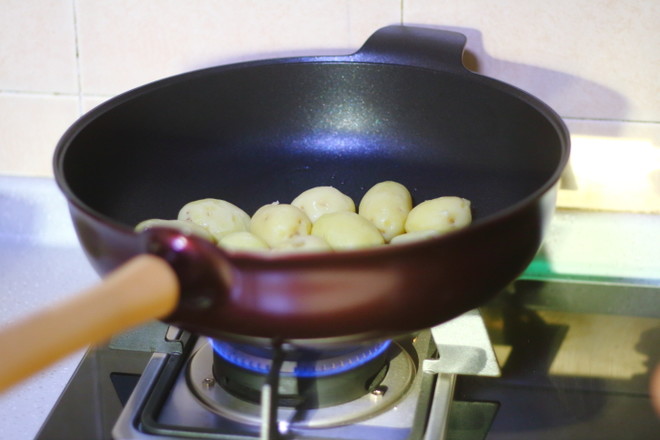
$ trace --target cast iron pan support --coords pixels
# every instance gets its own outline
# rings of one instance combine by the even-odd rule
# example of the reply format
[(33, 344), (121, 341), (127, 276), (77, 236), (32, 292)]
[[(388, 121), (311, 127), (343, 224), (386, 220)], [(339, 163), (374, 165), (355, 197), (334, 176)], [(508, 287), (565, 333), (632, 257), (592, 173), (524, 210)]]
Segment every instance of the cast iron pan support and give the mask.
[(261, 427), (260, 440), (278, 440), (280, 435), (277, 417), (278, 411), (278, 399), (279, 377), (284, 358), (284, 352), (280, 343), (274, 341), (272, 345), (273, 353), (272, 363), (261, 393), (261, 413), (262, 423)]

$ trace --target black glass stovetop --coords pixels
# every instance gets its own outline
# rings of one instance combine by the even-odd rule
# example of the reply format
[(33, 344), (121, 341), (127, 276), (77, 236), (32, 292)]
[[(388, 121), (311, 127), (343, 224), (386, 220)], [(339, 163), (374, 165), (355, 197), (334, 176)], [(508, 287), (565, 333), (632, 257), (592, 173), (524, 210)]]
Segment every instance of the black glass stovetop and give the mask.
[[(458, 376), (448, 423), (447, 440), (569, 439), (656, 439), (660, 430), (660, 418), (652, 411), (648, 393), (649, 371), (660, 362), (660, 289), (649, 286), (601, 283), (519, 280), (481, 309), (502, 370), (502, 378)], [(89, 350), (37, 436), (38, 440), (67, 439), (110, 439), (114, 424), (154, 352), (167, 353), (170, 357), (186, 356), (189, 335), (168, 337), (166, 324), (155, 322), (128, 333), (118, 336), (107, 344)]]

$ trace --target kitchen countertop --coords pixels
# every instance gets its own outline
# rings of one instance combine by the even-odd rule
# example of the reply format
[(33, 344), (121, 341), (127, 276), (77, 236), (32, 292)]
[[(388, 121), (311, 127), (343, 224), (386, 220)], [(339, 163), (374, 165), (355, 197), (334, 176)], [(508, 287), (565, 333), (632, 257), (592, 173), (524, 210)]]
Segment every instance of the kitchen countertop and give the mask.
[[(61, 300), (98, 280), (98, 276), (92, 269), (78, 244), (68, 213), (66, 202), (52, 179), (0, 176), (0, 299), (0, 327), (17, 320), (34, 310)], [(34, 438), (44, 420), (53, 406), (83, 355), (83, 351), (70, 356), (0, 395), (0, 439), (15, 440)]]

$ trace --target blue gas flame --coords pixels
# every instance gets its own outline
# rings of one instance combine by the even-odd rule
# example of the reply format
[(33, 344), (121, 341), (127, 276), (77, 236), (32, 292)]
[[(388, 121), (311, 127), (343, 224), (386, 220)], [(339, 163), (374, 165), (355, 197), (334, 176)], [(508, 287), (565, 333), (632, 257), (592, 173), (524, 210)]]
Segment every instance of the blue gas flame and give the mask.
[[(392, 342), (388, 340), (369, 347), (360, 348), (343, 356), (328, 359), (316, 358), (312, 355), (307, 359), (302, 359), (297, 361), (292, 371), (282, 371), (281, 375), (303, 378), (325, 377), (345, 372), (371, 361), (384, 353), (389, 347)], [(241, 368), (262, 374), (268, 374), (272, 362), (268, 359), (247, 355), (230, 343), (211, 339), (211, 343), (215, 352), (225, 360)]]

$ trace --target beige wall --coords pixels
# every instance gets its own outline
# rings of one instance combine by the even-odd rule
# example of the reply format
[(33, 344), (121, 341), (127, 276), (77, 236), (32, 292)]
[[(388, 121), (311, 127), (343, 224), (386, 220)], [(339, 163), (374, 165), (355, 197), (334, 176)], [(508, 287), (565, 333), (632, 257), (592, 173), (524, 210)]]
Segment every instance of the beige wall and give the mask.
[[(481, 72), (519, 86), (549, 103), (567, 122), (573, 134), (575, 165), (580, 191), (564, 191), (560, 201), (567, 206), (605, 203), (608, 207), (660, 211), (660, 107), (658, 103), (660, 76), (660, 3), (656, 0), (381, 0), (55, 0), (0, 0), (0, 174), (51, 175), (51, 154), (58, 137), (81, 113), (114, 94), (156, 79), (189, 70), (242, 60), (293, 54), (347, 53), (357, 49), (374, 30), (387, 24), (414, 24), (459, 30), (467, 35), (471, 64)], [(612, 180), (615, 169), (585, 167), (596, 152), (607, 159), (607, 167), (622, 165), (629, 175)], [(605, 201), (595, 193), (604, 189), (610, 199)]]

